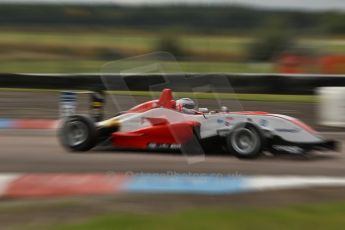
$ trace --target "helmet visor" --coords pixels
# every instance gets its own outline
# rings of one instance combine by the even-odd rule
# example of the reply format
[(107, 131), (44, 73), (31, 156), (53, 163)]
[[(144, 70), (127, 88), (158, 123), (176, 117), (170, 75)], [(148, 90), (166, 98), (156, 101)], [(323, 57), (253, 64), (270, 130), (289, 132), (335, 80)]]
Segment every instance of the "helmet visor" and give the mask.
[(193, 104), (184, 104), (183, 107), (187, 109), (194, 109), (195, 107), (195, 105)]

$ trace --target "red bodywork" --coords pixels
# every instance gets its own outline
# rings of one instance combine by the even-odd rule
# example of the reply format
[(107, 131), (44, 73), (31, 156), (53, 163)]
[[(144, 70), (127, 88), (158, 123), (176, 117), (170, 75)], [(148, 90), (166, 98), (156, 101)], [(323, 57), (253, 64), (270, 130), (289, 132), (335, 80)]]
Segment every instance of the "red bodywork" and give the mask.
[[(177, 144), (183, 144), (189, 142), (193, 137), (193, 128), (201, 125), (200, 123), (193, 121), (187, 121), (175, 123), (170, 123), (164, 118), (144, 118), (151, 123), (152, 126), (144, 128), (129, 132), (114, 132), (112, 135), (112, 144), (116, 147), (126, 148), (145, 149), (152, 143), (159, 145), (168, 144), (168, 145)], [(169, 89), (164, 89), (159, 100), (154, 100), (143, 103), (127, 111), (127, 113), (140, 113), (156, 108), (162, 108), (175, 109), (176, 105), (175, 101), (173, 100), (172, 91)]]
[(184, 144), (190, 141), (193, 137), (193, 128), (201, 125), (197, 122), (191, 121), (185, 121), (187, 122), (173, 123), (161, 123), (148, 127), (144, 128), (131, 132), (114, 132), (112, 135), (112, 142), (115, 147), (131, 148), (146, 149), (150, 143), (154, 143), (159, 145), (166, 144)]
[[(145, 149), (149, 148), (150, 145), (157, 146), (182, 145), (192, 140), (194, 133), (193, 131), (200, 127), (200, 123), (196, 121), (187, 121), (171, 123), (164, 117), (142, 117), (142, 119), (150, 122), (151, 126), (138, 129), (133, 131), (125, 132), (116, 132), (112, 133), (112, 142), (113, 146), (122, 148)], [(143, 103), (128, 110), (127, 113), (142, 113), (155, 108), (164, 108), (176, 110), (176, 103), (173, 99), (172, 92), (170, 89), (164, 89), (159, 100), (154, 100)], [(233, 112), (228, 114), (254, 115), (267, 116), (275, 116), (289, 121), (308, 132), (314, 134), (317, 132), (307, 125), (297, 119), (286, 116), (279, 115), (258, 111), (243, 111), (241, 112)]]
[(164, 89), (162, 92), (162, 93), (159, 100), (154, 100), (146, 102), (134, 107), (127, 111), (129, 113), (138, 113), (148, 111), (148, 110), (161, 107), (162, 108), (175, 109), (176, 105), (175, 99), (174, 101), (171, 89)]

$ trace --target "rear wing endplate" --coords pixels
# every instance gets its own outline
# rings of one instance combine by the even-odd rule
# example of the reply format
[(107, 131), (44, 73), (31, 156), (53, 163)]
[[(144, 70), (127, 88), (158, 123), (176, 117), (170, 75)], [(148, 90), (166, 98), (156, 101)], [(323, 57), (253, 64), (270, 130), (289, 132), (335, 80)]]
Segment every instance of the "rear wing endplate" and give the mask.
[(99, 121), (103, 120), (104, 116), (105, 95), (105, 91), (64, 91), (60, 93), (59, 111), (60, 117), (60, 118), (64, 118), (69, 116), (74, 115), (77, 113), (78, 101), (78, 95), (88, 95), (88, 105), (89, 103), (88, 110), (90, 115), (95, 121)]

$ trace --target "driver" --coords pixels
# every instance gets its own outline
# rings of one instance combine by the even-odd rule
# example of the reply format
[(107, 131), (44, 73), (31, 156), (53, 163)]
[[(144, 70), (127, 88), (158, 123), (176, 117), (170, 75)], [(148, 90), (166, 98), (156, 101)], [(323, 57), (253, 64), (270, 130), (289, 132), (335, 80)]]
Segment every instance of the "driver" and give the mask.
[(182, 98), (176, 101), (176, 110), (183, 113), (190, 114), (198, 114), (197, 107), (195, 103), (192, 99), (188, 98)]

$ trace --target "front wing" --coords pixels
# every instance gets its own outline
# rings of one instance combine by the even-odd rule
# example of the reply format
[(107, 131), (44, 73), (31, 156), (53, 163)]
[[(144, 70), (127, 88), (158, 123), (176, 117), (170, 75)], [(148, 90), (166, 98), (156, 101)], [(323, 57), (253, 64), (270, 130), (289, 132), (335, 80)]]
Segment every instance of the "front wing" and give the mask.
[(337, 141), (333, 140), (321, 140), (320, 142), (308, 143), (301, 143), (291, 142), (284, 140), (281, 138), (277, 136), (273, 138), (268, 140), (267, 146), (268, 150), (274, 153), (278, 153), (279, 152), (283, 153), (298, 154), (302, 154), (307, 153), (314, 150), (319, 151), (337, 151), (339, 148), (339, 144)]

